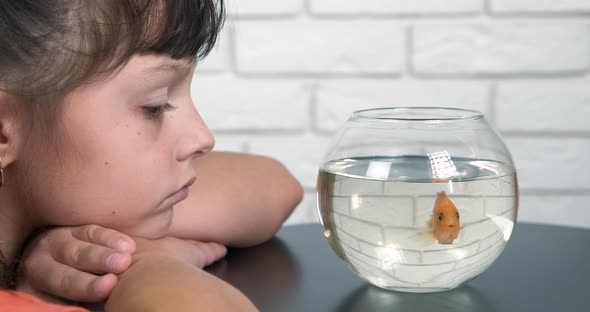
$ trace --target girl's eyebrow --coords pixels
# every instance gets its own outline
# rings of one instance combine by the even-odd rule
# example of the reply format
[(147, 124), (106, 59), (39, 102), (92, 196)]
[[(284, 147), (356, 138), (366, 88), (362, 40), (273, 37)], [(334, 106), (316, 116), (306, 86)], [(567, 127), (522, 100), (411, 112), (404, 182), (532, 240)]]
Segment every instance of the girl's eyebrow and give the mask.
[(190, 71), (191, 68), (190, 63), (170, 62), (163, 62), (158, 65), (153, 67), (149, 67), (143, 70), (140, 74), (140, 76), (148, 79), (161, 74), (166, 74), (170, 73), (179, 74), (185, 74)]

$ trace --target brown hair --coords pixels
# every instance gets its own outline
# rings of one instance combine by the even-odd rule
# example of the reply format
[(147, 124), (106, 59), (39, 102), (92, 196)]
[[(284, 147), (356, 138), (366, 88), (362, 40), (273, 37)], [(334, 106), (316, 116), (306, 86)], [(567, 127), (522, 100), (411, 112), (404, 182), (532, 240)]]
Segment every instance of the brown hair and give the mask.
[(89, 81), (101, 74), (108, 74), (125, 64), (134, 54), (149, 52), (165, 54), (174, 59), (195, 59), (207, 55), (214, 45), (224, 20), (223, 0), (18, 0), (20, 1), (0, 1), (0, 87), (9, 93), (32, 96), (63, 93)]

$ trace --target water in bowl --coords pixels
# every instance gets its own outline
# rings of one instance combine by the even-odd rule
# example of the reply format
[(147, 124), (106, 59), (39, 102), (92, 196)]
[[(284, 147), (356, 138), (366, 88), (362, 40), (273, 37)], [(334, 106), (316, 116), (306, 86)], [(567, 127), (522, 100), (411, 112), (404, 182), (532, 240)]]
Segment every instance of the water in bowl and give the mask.
[[(511, 235), (517, 212), (517, 192), (516, 177), (512, 167), (495, 161), (461, 158), (452, 158), (447, 155), (432, 156), (370, 157), (344, 159), (328, 162), (321, 167), (318, 179), (318, 208), (325, 235), (334, 251), (353, 271), (373, 284), (383, 288), (409, 292), (432, 292), (452, 289), (480, 274), (499, 256)], [(444, 191), (458, 211), (461, 219), (458, 236), (452, 242), (441, 243), (433, 233), (433, 210), (438, 193)]]

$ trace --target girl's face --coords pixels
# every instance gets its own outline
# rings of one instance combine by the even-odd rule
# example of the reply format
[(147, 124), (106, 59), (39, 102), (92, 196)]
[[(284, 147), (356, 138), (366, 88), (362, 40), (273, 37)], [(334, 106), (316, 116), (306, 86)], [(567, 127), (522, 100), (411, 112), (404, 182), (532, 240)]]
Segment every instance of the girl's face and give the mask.
[(125, 232), (132, 235), (154, 238), (166, 235), (172, 219), (174, 205), (186, 197), (187, 189), (196, 177), (191, 161), (211, 150), (214, 144), (214, 139), (194, 107), (190, 94), (190, 85), (194, 69), (193, 64), (173, 60), (165, 56), (137, 55), (111, 79), (92, 86), (75, 90), (66, 97), (62, 114), (57, 125), (58, 139), (51, 143), (31, 144), (25, 147), (25, 153), (31, 153), (26, 164), (19, 167), (26, 168), (26, 194), (21, 194), (27, 203), (27, 208), (34, 212), (42, 223), (56, 225), (98, 224)]

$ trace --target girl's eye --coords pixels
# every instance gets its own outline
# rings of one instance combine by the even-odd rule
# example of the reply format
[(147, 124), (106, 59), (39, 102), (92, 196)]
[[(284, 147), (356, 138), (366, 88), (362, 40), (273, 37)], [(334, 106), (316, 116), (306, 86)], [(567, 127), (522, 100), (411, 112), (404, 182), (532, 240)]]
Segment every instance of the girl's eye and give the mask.
[(443, 219), (443, 213), (440, 213), (438, 217), (438, 218), (441, 222)]
[(160, 119), (165, 112), (174, 110), (178, 107), (172, 105), (168, 103), (166, 103), (166, 104), (158, 106), (146, 106), (142, 107), (143, 110), (148, 118), (149, 119), (153, 120), (154, 119)]

